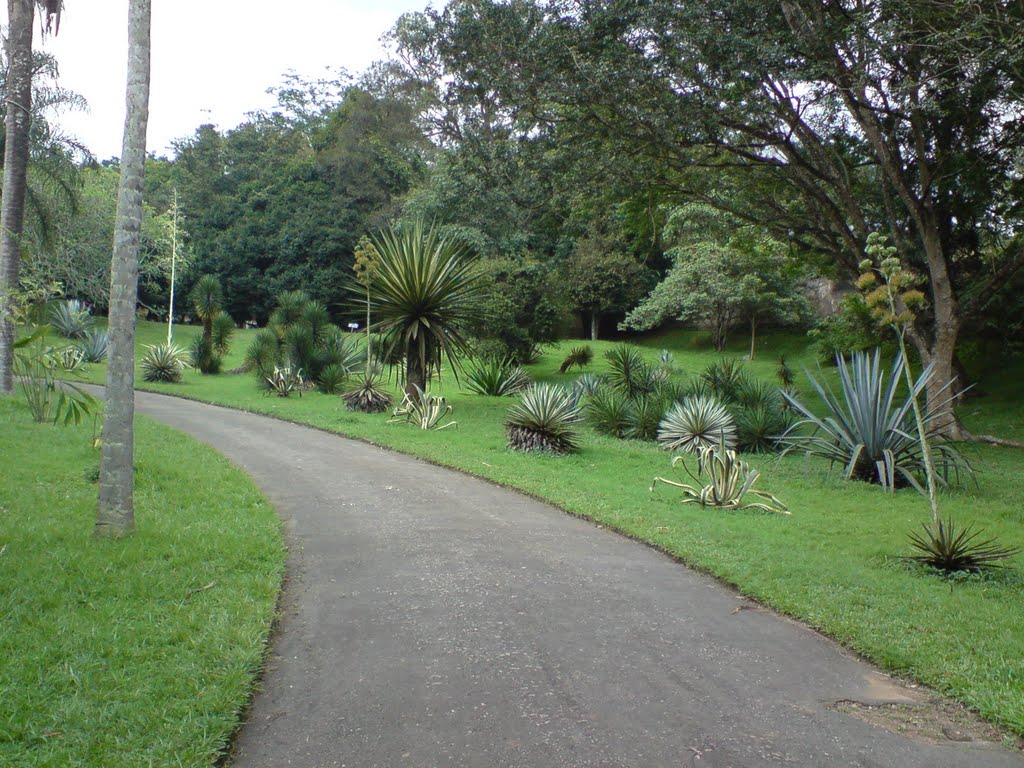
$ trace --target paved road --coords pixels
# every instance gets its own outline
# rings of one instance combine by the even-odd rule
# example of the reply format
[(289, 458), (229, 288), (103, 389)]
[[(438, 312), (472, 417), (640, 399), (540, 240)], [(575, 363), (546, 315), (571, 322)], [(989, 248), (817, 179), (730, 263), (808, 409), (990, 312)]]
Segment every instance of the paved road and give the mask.
[(138, 410), (211, 444), (255, 479), (284, 518), (291, 548), (285, 610), (265, 679), (236, 747), (235, 768), (545, 767), (560, 768), (749, 768), (858, 766), (876, 768), (1023, 768), (1022, 755), (993, 744), (914, 741), (830, 708), (836, 701), (900, 701), (914, 695), (820, 636), (790, 621), (747, 605), (728, 589), (656, 552), (513, 492), (380, 449), (268, 418), (140, 392)]

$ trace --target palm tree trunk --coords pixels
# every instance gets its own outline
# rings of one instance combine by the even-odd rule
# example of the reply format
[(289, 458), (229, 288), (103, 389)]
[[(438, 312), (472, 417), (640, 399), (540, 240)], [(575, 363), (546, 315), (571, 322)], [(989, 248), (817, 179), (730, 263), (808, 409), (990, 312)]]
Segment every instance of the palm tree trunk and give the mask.
[(419, 391), (426, 391), (426, 367), (425, 352), (420, 349), (419, 342), (415, 340), (409, 340), (406, 351), (406, 379), (405, 392), (411, 398), (419, 398)]
[(111, 274), (108, 367), (96, 531), (98, 535), (117, 536), (129, 533), (134, 529), (133, 483), (134, 352), (138, 273), (138, 256), (141, 226), (150, 76), (150, 0), (131, 0), (129, 10), (129, 30), (127, 106)]
[(14, 295), (18, 288), (21, 253), (20, 245), (23, 223), (31, 118), (32, 45), (34, 10), (34, 0), (8, 0), (9, 28), (7, 52), (8, 62), (6, 93), (5, 145), (2, 197), (0, 208), (0, 394), (13, 393), (13, 346), (15, 339), (15, 329), (11, 312)]

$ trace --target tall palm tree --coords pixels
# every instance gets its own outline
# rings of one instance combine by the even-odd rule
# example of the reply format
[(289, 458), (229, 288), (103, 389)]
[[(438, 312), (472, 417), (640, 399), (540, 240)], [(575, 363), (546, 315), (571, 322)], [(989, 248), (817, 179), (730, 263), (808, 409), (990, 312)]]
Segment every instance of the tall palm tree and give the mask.
[[(19, 282), (20, 242), (23, 227), (32, 109), (32, 82), (33, 66), (32, 43), (36, 0), (8, 0), (8, 18), (6, 100), (4, 162), (2, 194), (0, 205), (0, 394), (10, 394), (13, 390), (12, 362), (15, 331), (10, 311), (10, 305)], [(47, 30), (54, 18), (59, 26), (60, 0), (46, 0), (42, 5)]]
[(442, 361), (446, 357), (456, 372), (458, 355), (469, 352), (469, 343), (462, 330), (468, 323), (481, 319), (481, 286), (466, 244), (450, 235), (443, 235), (433, 226), (428, 228), (420, 220), (413, 225), (381, 232), (373, 241), (380, 257), (375, 277), (373, 304), (377, 320), (375, 327), (384, 335), (388, 359), (398, 350), (405, 356), (405, 391), (412, 397), (426, 389), (427, 379), (440, 372)]
[(121, 174), (112, 258), (109, 318), (108, 366), (96, 529), (97, 535), (116, 536), (128, 534), (134, 529), (133, 476), (134, 358), (139, 249), (144, 182), (146, 133), (149, 109), (151, 0), (130, 0), (127, 93), (127, 110), (120, 170)]

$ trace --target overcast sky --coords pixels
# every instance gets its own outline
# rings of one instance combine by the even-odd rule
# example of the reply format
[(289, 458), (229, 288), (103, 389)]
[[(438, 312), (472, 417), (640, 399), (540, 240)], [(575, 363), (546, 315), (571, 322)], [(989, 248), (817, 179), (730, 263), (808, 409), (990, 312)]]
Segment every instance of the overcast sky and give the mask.
[[(154, 0), (151, 100), (147, 147), (157, 154), (168, 154), (171, 140), (189, 135), (202, 123), (212, 123), (225, 130), (239, 124), (247, 112), (274, 104), (265, 90), (280, 83), (282, 74), (289, 69), (314, 79), (342, 67), (356, 74), (382, 55), (380, 38), (403, 12), (423, 10), (428, 0), (322, 0), (312, 3), (251, 0), (242, 4), (207, 0)], [(75, 0), (66, 4), (58, 36), (46, 39), (41, 46), (58, 57), (62, 85), (82, 94), (91, 105), (89, 114), (65, 114), (56, 120), (102, 159), (119, 155), (123, 133), (127, 52), (127, 0)]]

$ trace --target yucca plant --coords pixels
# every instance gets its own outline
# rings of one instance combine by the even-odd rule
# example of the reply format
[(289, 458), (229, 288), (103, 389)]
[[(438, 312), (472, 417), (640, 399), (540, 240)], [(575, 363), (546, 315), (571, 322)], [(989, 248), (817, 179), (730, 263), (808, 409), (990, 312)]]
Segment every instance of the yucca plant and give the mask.
[(947, 573), (962, 572), (978, 572), (1004, 567), (1004, 561), (1022, 552), (1021, 548), (1013, 548), (996, 545), (995, 538), (979, 539), (983, 531), (974, 531), (973, 526), (969, 526), (958, 533), (951, 518), (944, 522), (940, 519), (936, 525), (922, 525), (924, 533), (912, 532), (908, 534), (911, 545), (919, 554), (905, 556), (906, 560), (917, 562)]
[[(686, 456), (676, 456), (672, 462), (673, 468), (681, 464), (694, 484), (656, 477), (651, 487), (652, 492), (659, 482), (681, 489), (684, 503), (694, 503), (707, 507), (736, 510), (753, 509), (782, 514), (790, 514), (785, 505), (772, 494), (752, 488), (760, 476), (759, 472), (740, 459), (735, 451), (719, 446), (705, 446), (699, 452), (696, 474), (689, 468)], [(754, 495), (763, 501), (745, 502), (748, 495)]]
[(750, 377), (745, 377), (736, 388), (733, 401), (738, 405), (750, 408), (762, 407), (779, 409), (785, 407), (779, 388), (773, 385), (758, 379)]
[(509, 359), (503, 360), (491, 357), (477, 359), (470, 364), (465, 372), (466, 388), (473, 393), (490, 396), (502, 396), (515, 394), (529, 386), (530, 382), (529, 375), (519, 366)]
[(584, 346), (573, 347), (560, 365), (559, 372), (563, 374), (567, 372), (573, 367), (584, 368), (592, 362), (593, 358), (593, 351), (589, 344)]
[(578, 406), (584, 397), (590, 397), (596, 394), (599, 390), (603, 388), (605, 380), (602, 376), (592, 373), (585, 373), (578, 376), (573, 382), (570, 391), (574, 404)]
[(355, 386), (345, 392), (342, 396), (348, 410), (369, 413), (381, 413), (390, 408), (392, 401), (391, 397), (380, 385), (378, 377), (372, 374), (360, 379)]
[(140, 362), (144, 381), (151, 382), (178, 383), (187, 364), (187, 352), (173, 343), (162, 343), (157, 345), (149, 345)]
[(752, 406), (741, 406), (734, 409), (734, 416), (737, 437), (736, 442), (737, 449), (743, 452), (756, 453), (774, 452), (780, 447), (783, 436), (793, 423), (792, 411), (781, 407), (781, 397), (774, 406), (763, 403)]
[(624, 437), (629, 425), (629, 412), (631, 404), (627, 396), (618, 390), (610, 387), (606, 387), (599, 390), (589, 397), (583, 411), (587, 423), (596, 431), (602, 434), (618, 438)]
[(331, 364), (324, 367), (316, 380), (317, 389), (324, 394), (335, 394), (340, 392), (348, 380), (350, 374), (350, 370), (339, 364)]
[(301, 370), (285, 366), (281, 367), (275, 366), (271, 374), (267, 378), (267, 394), (272, 393), (280, 397), (288, 397), (292, 394), (297, 394), (301, 397), (305, 382)]
[(322, 346), (328, 334), (336, 327), (331, 321), (330, 315), (325, 305), (318, 301), (311, 300), (302, 309), (300, 322), (309, 329), (314, 341), (314, 345), (318, 347)]
[(623, 436), (630, 439), (651, 440), (656, 440), (659, 426), (665, 414), (665, 400), (656, 394), (649, 395), (641, 395), (629, 404), (626, 413), (626, 427)]
[(97, 329), (93, 329), (86, 332), (78, 342), (78, 346), (82, 353), (82, 358), (85, 363), (98, 363), (102, 362), (106, 359), (108, 348), (108, 336), (106, 331)]
[(285, 359), (288, 367), (295, 369), (301, 369), (314, 379), (318, 374), (317, 346), (313, 330), (306, 323), (300, 322), (286, 328), (283, 335), (283, 346)]
[(671, 406), (658, 426), (657, 438), (664, 449), (697, 454), (703, 449), (709, 447), (720, 446), (724, 449), (732, 449), (735, 444), (735, 423), (726, 408), (713, 398), (701, 396), (682, 400)]
[(724, 358), (708, 365), (700, 377), (707, 383), (716, 398), (721, 402), (726, 403), (734, 402), (740, 389), (745, 383), (747, 376), (742, 364), (731, 358)]
[(213, 325), (222, 310), (223, 294), (219, 280), (213, 275), (207, 274), (200, 277), (191, 291), (190, 299), (194, 312), (202, 323), (203, 329), (201, 336), (194, 341), (191, 348), (193, 365), (203, 374), (219, 373), (221, 366), (221, 358), (215, 348), (213, 336)]
[(66, 346), (50, 350), (49, 355), (55, 365), (66, 372), (74, 372), (80, 370), (83, 366), (84, 359), (82, 349), (77, 346)]
[[(911, 394), (898, 398), (905, 363), (902, 354), (897, 356), (890, 376), (880, 365), (880, 352), (876, 349), (873, 354), (853, 353), (849, 362), (841, 356), (837, 357), (840, 386), (839, 396), (808, 373), (809, 379), (823, 406), (824, 415), (820, 415), (787, 392), (782, 396), (801, 417), (784, 435), (785, 451), (802, 450), (809, 455), (821, 456), (844, 467), (843, 477), (877, 483), (889, 491), (905, 484), (924, 492), (917, 478), (924, 468), (921, 442), (915, 432), (912, 397), (917, 397), (925, 390), (933, 374), (933, 366), (927, 366), (915, 382)], [(955, 446), (936, 435), (927, 433), (928, 427), (934, 420), (935, 405), (930, 404), (922, 418), (931, 447), (939, 481), (945, 484), (964, 473), (973, 477), (973, 469)]]
[(541, 346), (534, 344), (533, 346), (521, 353), (518, 357), (518, 362), (522, 365), (533, 365), (539, 362), (543, 355), (543, 350)]
[(220, 373), (222, 365), (222, 359), (212, 347), (212, 340), (201, 334), (193, 338), (189, 347), (191, 365), (204, 374), (215, 374)]
[(243, 368), (250, 371), (254, 371), (261, 381), (272, 372), (274, 366), (280, 362), (281, 348), (281, 342), (276, 332), (268, 327), (258, 331), (248, 346), (245, 355)]
[(401, 405), (394, 410), (389, 423), (396, 423), (401, 422), (413, 424), (423, 430), (433, 430), (438, 431), (452, 427), (457, 426), (457, 422), (451, 421), (445, 424), (440, 424), (443, 420), (449, 417), (453, 410), (452, 406), (448, 405), (444, 397), (420, 390), (414, 396), (406, 395)]
[(227, 355), (230, 350), (230, 343), (236, 329), (235, 323), (232, 317), (228, 314), (224, 312), (220, 312), (215, 318), (212, 324), (211, 333), (211, 341), (213, 350), (218, 356), (222, 358)]
[(632, 398), (638, 395), (650, 392), (657, 385), (650, 367), (645, 363), (639, 350), (636, 346), (628, 344), (618, 344), (604, 354), (610, 369), (608, 378), (611, 385), (618, 389), (628, 397)]
[(323, 337), (318, 353), (319, 362), (323, 367), (334, 365), (341, 366), (351, 374), (358, 368), (363, 367), (367, 360), (365, 351), (357, 341), (348, 338), (340, 329), (332, 325), (324, 332)]
[(561, 454), (578, 450), (579, 446), (576, 428), (579, 418), (579, 412), (570, 393), (560, 386), (549, 384), (535, 384), (525, 391), (508, 413), (505, 422), (508, 445), (512, 449), (526, 451), (545, 451)]
[(82, 338), (94, 325), (94, 319), (91, 315), (88, 307), (82, 302), (76, 299), (56, 302), (50, 309), (48, 318), (50, 326), (62, 336), (72, 339)]
[(380, 258), (374, 278), (373, 309), (377, 319), (376, 328), (385, 335), (387, 349), (404, 351), (406, 393), (415, 396), (417, 388), (425, 391), (428, 378), (440, 372), (442, 359), (447, 358), (457, 376), (459, 355), (469, 354), (470, 346), (464, 330), (469, 324), (485, 320), (481, 304), (482, 286), (466, 243), (418, 221), (411, 226), (384, 231), (373, 241)]
[(311, 299), (305, 291), (293, 290), (279, 293), (275, 300), (275, 307), (269, 319), (268, 325), (280, 329), (281, 334), (287, 328), (301, 321), (304, 312)]

